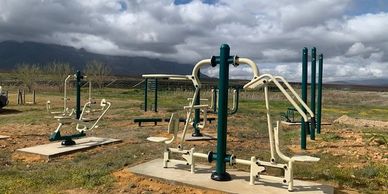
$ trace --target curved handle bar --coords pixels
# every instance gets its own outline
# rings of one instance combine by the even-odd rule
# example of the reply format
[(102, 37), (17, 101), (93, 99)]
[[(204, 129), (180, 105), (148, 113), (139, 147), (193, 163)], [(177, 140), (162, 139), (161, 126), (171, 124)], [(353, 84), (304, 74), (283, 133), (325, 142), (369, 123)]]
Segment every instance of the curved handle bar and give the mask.
[(259, 71), (255, 62), (250, 59), (246, 58), (240, 58), (236, 57), (235, 59), (235, 63), (240, 64), (246, 64), (250, 66), (252, 70), (253, 74), (253, 76), (252, 80), (243, 86), (244, 89), (249, 88), (251, 88), (252, 84), (257, 82), (257, 78), (259, 77)]
[(205, 59), (200, 61), (194, 66), (194, 67), (192, 71), (191, 79), (194, 85), (194, 87), (199, 88), (201, 87), (201, 84), (199, 79), (198, 76), (197, 76), (200, 69), (202, 67), (205, 65), (210, 65), (211, 63), (211, 59)]
[[(287, 92), (281, 84), (275, 78), (275, 77), (270, 74), (263, 74), (256, 79), (256, 82), (262, 83), (266, 83), (272, 81), (279, 89), (287, 99), (294, 107), (303, 118), (305, 122), (308, 122), (308, 118), (307, 116), (301, 108)], [(259, 86), (259, 84), (254, 82), (252, 82), (253, 80), (248, 83), (251, 83), (250, 88), (254, 88), (254, 86)], [(308, 106), (306, 110), (309, 110)], [(311, 110), (308, 112), (312, 112)]]

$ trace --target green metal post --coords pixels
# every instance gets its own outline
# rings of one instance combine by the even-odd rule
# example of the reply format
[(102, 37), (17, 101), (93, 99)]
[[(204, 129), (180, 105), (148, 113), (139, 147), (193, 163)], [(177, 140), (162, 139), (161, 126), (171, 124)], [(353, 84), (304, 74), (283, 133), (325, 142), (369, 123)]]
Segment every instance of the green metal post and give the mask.
[(81, 110), (81, 79), (83, 79), (83, 76), (82, 76), (80, 71), (78, 70), (77, 69), (76, 76), (76, 119), (79, 119), (80, 118)]
[(154, 95), (155, 93), (154, 100), (154, 107), (155, 105), (154, 110), (156, 112), (158, 112), (158, 101), (157, 103), (158, 99), (158, 79), (155, 78), (155, 84)]
[(148, 86), (148, 78), (145, 78), (144, 94), (144, 111), (147, 112), (147, 105), (148, 107), (147, 102)]
[[(199, 109), (195, 109), (194, 116), (193, 125), (194, 131), (192, 135), (194, 137), (201, 137), (203, 136), (200, 131), (199, 127), (197, 127), (197, 126), (200, 121), (200, 111)], [(195, 100), (194, 105), (200, 105), (200, 91), (198, 91), (198, 93), (196, 97), (195, 96)], [(200, 78), (200, 71), (198, 71), (197, 77)]]
[[(311, 75), (310, 94), (310, 108), (314, 115), (315, 117), (316, 112), (316, 108), (315, 104), (316, 100), (316, 62), (316, 48), (314, 47), (312, 48), (311, 59)], [(312, 121), (311, 123), (310, 132), (310, 138), (311, 140), (315, 140), (315, 130), (316, 126), (314, 126), (315, 124), (316, 123)], [(316, 118), (311, 118), (312, 120)]]
[[(307, 102), (307, 74), (308, 70), (307, 69), (308, 53), (308, 49), (305, 47), (302, 52), (302, 84), (301, 88), (302, 92), (302, 99), (306, 104)], [(306, 129), (308, 125), (305, 122), (303, 118), (301, 120), (301, 149), (306, 149)], [(303, 108), (303, 111), (306, 112), (305, 108)]]
[(321, 114), (322, 106), (322, 85), (323, 67), (323, 54), (320, 54), (319, 57), (318, 78), (318, 82), (317, 105), (317, 117), (316, 115), (317, 121), (317, 133), (320, 134), (321, 132), (321, 120), (322, 112)]
[(226, 171), (226, 166), (225, 162), (226, 151), (227, 129), (228, 102), (228, 92), (229, 70), (229, 65), (228, 61), (230, 54), (230, 48), (226, 43), (220, 46), (219, 79), (218, 85), (219, 91), (218, 103), (219, 101), (218, 110), (218, 117), (217, 136), (216, 171), (211, 174), (211, 179), (218, 181), (226, 181), (231, 180), (231, 176)]
[(215, 86), (214, 88), (213, 92), (214, 90), (213, 101), (213, 113), (216, 113), (217, 111), (217, 105), (218, 107), (217, 102), (217, 90), (218, 90)]

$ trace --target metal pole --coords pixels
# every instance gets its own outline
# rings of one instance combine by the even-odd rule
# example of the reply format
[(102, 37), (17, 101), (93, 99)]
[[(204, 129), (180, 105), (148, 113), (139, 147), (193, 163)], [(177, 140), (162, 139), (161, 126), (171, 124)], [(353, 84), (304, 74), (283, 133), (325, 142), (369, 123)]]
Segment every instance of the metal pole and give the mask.
[(82, 80), (81, 72), (78, 70), (76, 73), (76, 119), (79, 119), (80, 118), (81, 110), (81, 78)]
[(320, 54), (319, 57), (318, 78), (318, 82), (317, 105), (317, 117), (316, 115), (317, 121), (317, 133), (320, 134), (321, 130), (321, 119), (322, 113), (321, 115), (322, 103), (322, 85), (323, 67), (323, 54)]
[(35, 99), (36, 95), (35, 90), (33, 90), (33, 96), (32, 103), (35, 104), (36, 104), (36, 97)]
[(145, 78), (144, 94), (144, 112), (147, 112), (147, 108), (148, 104), (147, 106), (147, 100), (148, 86), (148, 78)]
[(217, 100), (217, 89), (218, 88), (214, 87), (213, 94), (213, 113), (217, 113), (217, 105), (218, 107)]
[[(310, 108), (314, 114), (314, 117), (316, 114), (316, 108), (315, 104), (316, 100), (316, 62), (316, 48), (314, 47), (312, 48), (311, 59), (311, 75), (310, 94)], [(315, 140), (315, 130), (316, 126), (314, 126), (315, 122), (313, 122), (312, 124), (311, 122), (310, 133), (310, 138), (311, 140)], [(314, 119), (316, 118), (312, 118), (310, 119)]]
[[(302, 99), (306, 104), (307, 100), (307, 69), (308, 53), (308, 49), (305, 47), (304, 46), (302, 53), (302, 84), (301, 88), (302, 92)], [(307, 126), (303, 118), (301, 120), (301, 138), (301, 149), (306, 149), (306, 126)], [(305, 108), (302, 108), (304, 112), (306, 112)]]
[(23, 89), (22, 96), (23, 96), (22, 100), (22, 104), (25, 104), (26, 102), (26, 96), (25, 89)]
[[(203, 136), (200, 131), (200, 128), (197, 126), (200, 121), (200, 109), (195, 109), (194, 116), (193, 124), (194, 132), (192, 134), (193, 137), (201, 137)], [(195, 98), (194, 105), (200, 105), (200, 90), (199, 90), (196, 97)], [(197, 76), (199, 79), (200, 77), (200, 71), (199, 69)], [(206, 122), (205, 120), (204, 122)]]
[(211, 179), (218, 181), (225, 181), (232, 180), (230, 176), (226, 171), (226, 166), (225, 161), (226, 151), (227, 129), (228, 102), (228, 92), (229, 70), (229, 65), (228, 60), (230, 53), (230, 48), (227, 44), (223, 44), (220, 48), (220, 63), (218, 89), (219, 87), (219, 92), (218, 103), (219, 101), (218, 112), (217, 140), (216, 167), (216, 171), (211, 174)]
[(158, 79), (155, 78), (155, 82), (153, 83), (155, 83), (154, 92), (155, 96), (154, 97), (154, 107), (155, 105), (154, 110), (156, 112), (158, 112), (158, 103), (157, 105), (158, 97)]

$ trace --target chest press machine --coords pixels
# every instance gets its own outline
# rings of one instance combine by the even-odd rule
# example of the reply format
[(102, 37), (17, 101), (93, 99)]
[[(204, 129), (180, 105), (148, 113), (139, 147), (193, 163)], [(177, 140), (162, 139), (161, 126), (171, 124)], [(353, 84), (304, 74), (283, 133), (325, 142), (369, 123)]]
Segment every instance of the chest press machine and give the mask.
[[(218, 109), (217, 147), (216, 152), (201, 153), (195, 152), (194, 148), (188, 149), (184, 149), (183, 145), (187, 128), (188, 122), (186, 122), (179, 144), (176, 148), (170, 146), (176, 139), (178, 127), (172, 127), (174, 136), (170, 139), (163, 139), (156, 137), (148, 137), (149, 141), (162, 143), (165, 145), (163, 163), (163, 167), (167, 168), (169, 164), (182, 164), (191, 166), (191, 173), (195, 173), (195, 157), (204, 158), (209, 162), (216, 161), (216, 169), (211, 175), (211, 179), (218, 181), (227, 181), (231, 180), (231, 176), (226, 171), (226, 162), (230, 165), (240, 164), (250, 166), (250, 183), (251, 185), (260, 180), (260, 173), (264, 172), (266, 167), (272, 167), (284, 170), (283, 183), (288, 185), (288, 191), (293, 191), (293, 162), (318, 162), (319, 158), (308, 156), (296, 156), (288, 157), (281, 152), (279, 140), (280, 122), (276, 121), (276, 127), (272, 127), (268, 94), (268, 84), (273, 83), (282, 93), (302, 117), (306, 125), (310, 124), (315, 125), (314, 115), (307, 105), (301, 99), (288, 82), (282, 76), (273, 76), (269, 74), (264, 74), (260, 75), (256, 64), (251, 60), (247, 58), (240, 58), (237, 56), (230, 56), (230, 47), (225, 44), (220, 47), (220, 56), (214, 56), (210, 59), (206, 59), (199, 62), (194, 66), (192, 73), (190, 77), (196, 89), (193, 98), (193, 103), (201, 86), (200, 81), (197, 76), (197, 73), (202, 66), (209, 65), (215, 67), (219, 64), (219, 93), (218, 100), (219, 104)], [(251, 89), (264, 87), (268, 130), (269, 134), (271, 159), (268, 161), (262, 161), (253, 156), (248, 160), (242, 159), (238, 159), (235, 155), (226, 153), (227, 125), (227, 117), (228, 113), (227, 109), (229, 72), (229, 64), (236, 66), (243, 64), (249, 65), (253, 73), (253, 77), (251, 81), (244, 85), (243, 89)], [(188, 107), (187, 116), (187, 121), (189, 120), (192, 110), (198, 108), (203, 108), (192, 104)], [(171, 159), (171, 153), (181, 154), (183, 159)], [(277, 154), (285, 163), (277, 162), (274, 154)], [(303, 112), (303, 109), (307, 109), (308, 115)], [(172, 125), (174, 121), (171, 119), (169, 124)], [(290, 91), (291, 95), (287, 92), (286, 88)], [(283, 82), (285, 88), (279, 82)], [(298, 101), (296, 103), (293, 97)]]

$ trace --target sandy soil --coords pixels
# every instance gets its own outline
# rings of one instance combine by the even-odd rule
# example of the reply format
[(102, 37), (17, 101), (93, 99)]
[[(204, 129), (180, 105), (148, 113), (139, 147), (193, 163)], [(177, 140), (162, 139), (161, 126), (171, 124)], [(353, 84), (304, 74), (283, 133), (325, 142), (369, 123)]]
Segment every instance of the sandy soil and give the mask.
[[(346, 165), (351, 165), (354, 167), (360, 167), (368, 164), (369, 161), (380, 162), (388, 164), (387, 151), (387, 144), (376, 143), (372, 140), (366, 139), (361, 132), (354, 131), (351, 127), (346, 127), (339, 129), (333, 126), (325, 126), (325, 133), (336, 134), (336, 141), (323, 141), (318, 139), (317, 143), (307, 151), (312, 153), (317, 152), (321, 152), (346, 157), (354, 157), (358, 159), (353, 162), (345, 164), (339, 163), (338, 167)], [(55, 122), (48, 124), (32, 125), (18, 124), (9, 124), (0, 126), (1, 134), (10, 136), (7, 140), (1, 140), (0, 151), (5, 151), (12, 154), (11, 160), (22, 160), (27, 163), (36, 162), (46, 162), (45, 160), (37, 156), (18, 153), (16, 149), (42, 144), (49, 143), (48, 136), (56, 126)], [(115, 172), (112, 174), (117, 181), (112, 191), (114, 193), (192, 193), (196, 194), (221, 193), (216, 191), (211, 191), (184, 185), (177, 183), (164, 181), (152, 178), (135, 175), (129, 172), (125, 168)], [(388, 122), (372, 121), (351, 118), (347, 116), (342, 116), (334, 122), (334, 125), (339, 124), (353, 125), (365, 127), (388, 127)], [(242, 141), (234, 135), (228, 139), (230, 146), (238, 146), (242, 149), (252, 149), (252, 144), (255, 144), (256, 139)], [(198, 141), (190, 144), (197, 146), (203, 147), (210, 146), (215, 146), (215, 141), (205, 142)], [(117, 126), (137, 127), (137, 124), (128, 121), (126, 122), (116, 122)], [(94, 193), (97, 191), (89, 191), (80, 189), (66, 191), (65, 193)], [(163, 126), (159, 129), (155, 130), (152, 135), (168, 135), (162, 130)], [(131, 136), (123, 137), (124, 143), (137, 142)], [(290, 149), (298, 152), (299, 145), (291, 145)], [(100, 147), (87, 152), (96, 152), (100, 149), (107, 149), (109, 147)], [(7, 165), (7, 158), (0, 158), (1, 163)], [(265, 143), (254, 145), (258, 147), (265, 147)], [(214, 128), (208, 130), (214, 132), (215, 123), (210, 125)], [(64, 159), (71, 159), (71, 156), (65, 156)]]

